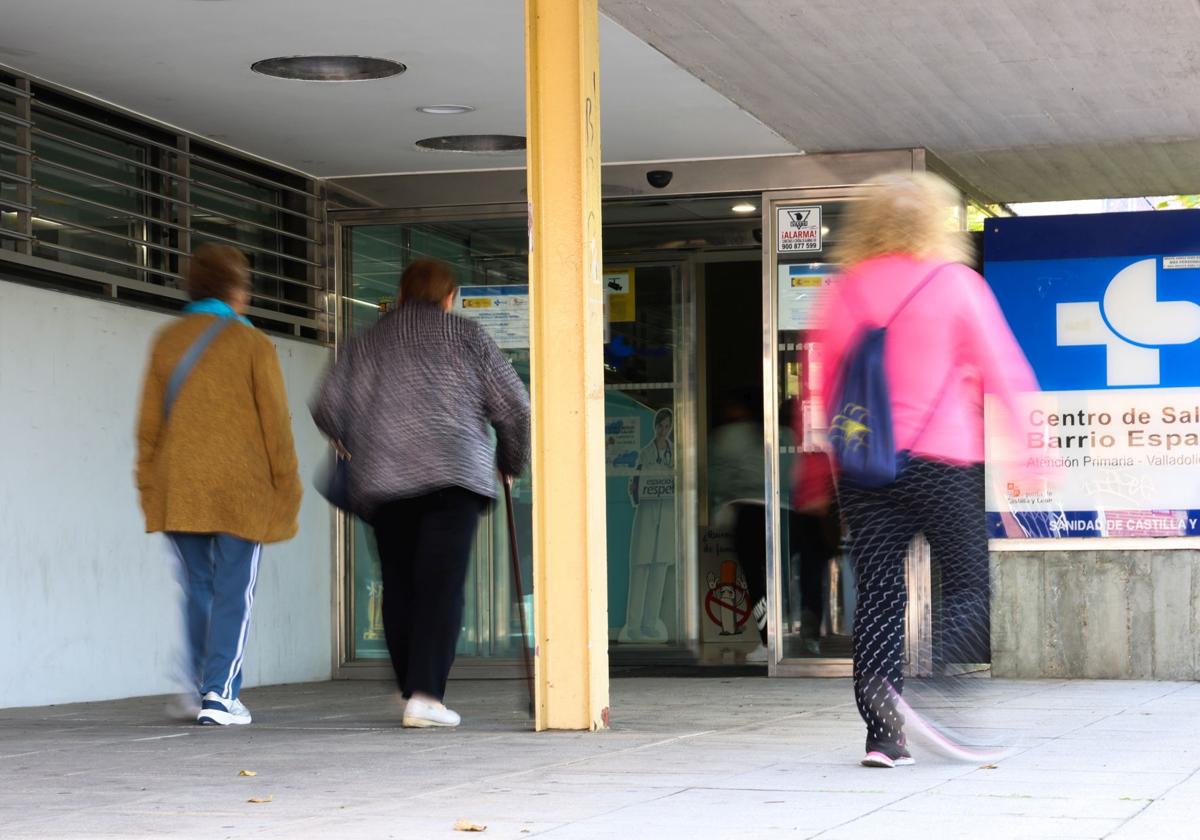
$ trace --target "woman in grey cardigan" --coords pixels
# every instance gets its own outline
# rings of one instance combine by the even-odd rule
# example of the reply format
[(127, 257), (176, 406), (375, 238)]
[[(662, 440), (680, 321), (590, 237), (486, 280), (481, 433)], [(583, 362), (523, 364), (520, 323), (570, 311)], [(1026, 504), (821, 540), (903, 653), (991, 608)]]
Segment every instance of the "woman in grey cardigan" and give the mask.
[[(349, 491), (352, 506), (372, 527), (377, 538), (383, 581), (383, 622), (390, 655), (405, 703), (403, 725), (407, 727), (457, 727), (461, 718), (441, 703), (460, 631), (470, 551), (480, 514), (495, 497), (497, 468), (507, 481), (523, 472), (530, 452), (529, 401), (524, 385), (492, 339), (474, 322), (451, 314), (457, 290), (449, 265), (431, 259), (410, 263), (401, 279), (398, 308), (350, 342), (323, 384), (312, 414), (318, 426), (337, 446), (350, 452)], [(488, 427), (495, 429), (497, 443), (493, 449)]]

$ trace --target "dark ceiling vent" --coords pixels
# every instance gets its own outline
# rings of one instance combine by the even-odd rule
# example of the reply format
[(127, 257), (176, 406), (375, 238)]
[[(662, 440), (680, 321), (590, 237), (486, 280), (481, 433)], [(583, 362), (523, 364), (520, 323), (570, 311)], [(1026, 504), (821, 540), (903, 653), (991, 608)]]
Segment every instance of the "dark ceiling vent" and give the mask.
[(258, 61), (250, 65), (253, 72), (280, 78), (307, 81), (355, 81), (385, 78), (403, 73), (407, 69), (404, 64), (386, 59), (356, 56), (294, 56), (270, 58)]
[(471, 134), (469, 135), (454, 135), (426, 138), (415, 142), (418, 147), (427, 150), (478, 153), (489, 153), (523, 151), (526, 149), (526, 138), (522, 136), (497, 134)]

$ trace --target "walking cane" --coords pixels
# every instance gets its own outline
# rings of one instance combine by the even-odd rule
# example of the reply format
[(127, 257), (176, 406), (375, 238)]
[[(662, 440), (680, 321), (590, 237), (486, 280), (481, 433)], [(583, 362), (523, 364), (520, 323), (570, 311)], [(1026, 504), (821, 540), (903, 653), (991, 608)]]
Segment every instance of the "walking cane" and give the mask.
[(533, 643), (528, 632), (524, 601), (524, 594), (515, 526), (515, 519), (510, 480), (506, 477), (502, 477), (506, 506), (510, 556), (521, 630), (521, 646), (529, 698), (529, 715), (534, 716), (534, 674), (530, 647)]

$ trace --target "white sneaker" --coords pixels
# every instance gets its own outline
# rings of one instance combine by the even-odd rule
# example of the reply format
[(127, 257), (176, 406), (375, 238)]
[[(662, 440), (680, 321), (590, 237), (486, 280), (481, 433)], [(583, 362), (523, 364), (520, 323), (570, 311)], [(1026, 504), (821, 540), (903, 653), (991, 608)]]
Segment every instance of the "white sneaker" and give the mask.
[(403, 727), (410, 728), (433, 728), (437, 727), (450, 728), (457, 727), (461, 722), (461, 717), (455, 712), (447, 708), (442, 703), (431, 703), (414, 698), (410, 698), (405, 707), (402, 722)]
[(210, 691), (204, 696), (199, 713), (196, 719), (200, 725), (245, 725), (253, 722), (250, 712), (240, 700), (223, 698), (214, 691)]
[(768, 662), (769, 656), (769, 652), (766, 645), (760, 644), (760, 646), (746, 655), (744, 661), (751, 664), (764, 664)]

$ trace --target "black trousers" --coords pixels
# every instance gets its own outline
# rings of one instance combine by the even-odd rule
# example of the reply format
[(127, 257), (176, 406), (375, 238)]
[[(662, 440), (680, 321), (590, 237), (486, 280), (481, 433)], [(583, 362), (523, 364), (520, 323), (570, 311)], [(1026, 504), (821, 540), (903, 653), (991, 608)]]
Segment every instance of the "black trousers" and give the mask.
[[(824, 614), (824, 593), (829, 559), (837, 553), (837, 539), (831, 539), (825, 518), (786, 510), (787, 526), (782, 529), (787, 545), (788, 556), (798, 552), (800, 560), (801, 607), (815, 626), (804, 629), (813, 631), (811, 638), (819, 637), (819, 626)], [(734, 549), (746, 580), (749, 598), (762, 642), (766, 644), (766, 533), (765, 506), (756, 504), (740, 503), (735, 505)]]
[(396, 500), (379, 507), (372, 518), (381, 564), (383, 589), (382, 616), (389, 653), (402, 694), (406, 698), (417, 692), (442, 699), (460, 633), (464, 606), (464, 587), (472, 546), (480, 515), (489, 501), (479, 495), (461, 488), (446, 488), (420, 496)]
[(939, 580), (940, 607), (934, 615), (934, 664), (987, 661), (990, 645), (990, 585), (982, 465), (961, 466), (914, 458), (895, 482), (885, 488), (867, 489), (844, 485), (839, 488), (841, 504), (850, 535), (850, 553), (859, 591), (853, 630), (853, 674), (856, 703), (868, 729), (868, 748), (898, 743), (904, 721), (895, 708), (893, 693), (903, 692), (906, 590), (905, 561), (907, 548), (917, 533), (924, 533)]
[(766, 559), (765, 506), (756, 504), (742, 503), (735, 505), (734, 549), (745, 578), (750, 603), (762, 643), (766, 645), (767, 637), (766, 596)]

